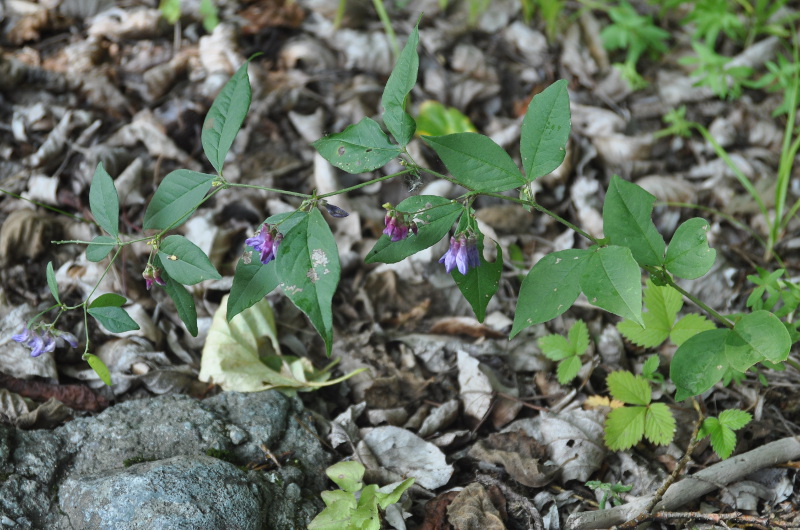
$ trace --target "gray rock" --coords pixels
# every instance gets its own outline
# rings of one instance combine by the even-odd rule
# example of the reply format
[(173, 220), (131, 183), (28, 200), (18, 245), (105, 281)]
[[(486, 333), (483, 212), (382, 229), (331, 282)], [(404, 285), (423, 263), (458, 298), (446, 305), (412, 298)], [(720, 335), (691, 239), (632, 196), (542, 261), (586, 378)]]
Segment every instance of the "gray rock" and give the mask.
[[(23, 431), (0, 425), (0, 528), (51, 528), (55, 529), (216, 528), (303, 528), (323, 506), (318, 494), (326, 485), (324, 470), (330, 460), (313, 434), (313, 423), (299, 401), (275, 392), (250, 393), (224, 393), (200, 402), (187, 396), (175, 395), (121, 403), (94, 417), (77, 419), (52, 431)], [(210, 448), (227, 452), (238, 465), (265, 460), (262, 444), (277, 456), (291, 451), (291, 458), (285, 466), (269, 471), (244, 471), (235, 465), (204, 455)], [(147, 460), (126, 469), (127, 459)]]

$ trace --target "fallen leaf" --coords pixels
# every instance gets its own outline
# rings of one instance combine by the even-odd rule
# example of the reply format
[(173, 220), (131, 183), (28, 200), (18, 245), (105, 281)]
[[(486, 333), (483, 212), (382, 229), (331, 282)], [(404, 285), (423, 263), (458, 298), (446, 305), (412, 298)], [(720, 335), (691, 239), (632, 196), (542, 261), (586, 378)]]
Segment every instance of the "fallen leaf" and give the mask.
[(447, 521), (457, 529), (505, 530), (505, 525), (500, 517), (500, 512), (492, 503), (488, 496), (486, 491), (481, 484), (473, 482), (459, 492), (447, 508)]
[(444, 486), (450, 479), (454, 471), (453, 467), (446, 463), (445, 455), (440, 449), (411, 432), (402, 428), (391, 426), (383, 426), (369, 430), (362, 438), (366, 444), (375, 456), (380, 465), (405, 477), (413, 477), (419, 485), (429, 489), (434, 489)]
[(479, 441), (471, 447), (468, 454), (472, 457), (483, 461), (503, 466), (508, 474), (515, 480), (524, 485), (536, 488), (545, 486), (552, 481), (559, 467), (543, 465), (541, 461), (547, 458), (547, 449), (533, 438), (520, 431), (503, 433), (494, 433), (489, 435), (487, 439)]
[(464, 407), (464, 414), (475, 424), (481, 422), (491, 408), (493, 388), (489, 379), (481, 370), (479, 361), (462, 350), (458, 350), (457, 356), (459, 395)]

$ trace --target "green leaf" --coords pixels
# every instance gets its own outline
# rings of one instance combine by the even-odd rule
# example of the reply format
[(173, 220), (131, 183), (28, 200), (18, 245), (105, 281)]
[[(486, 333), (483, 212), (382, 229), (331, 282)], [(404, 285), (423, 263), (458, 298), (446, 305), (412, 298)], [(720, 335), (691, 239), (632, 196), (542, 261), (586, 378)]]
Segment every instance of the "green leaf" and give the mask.
[(652, 443), (659, 445), (666, 445), (672, 442), (675, 434), (676, 426), (676, 422), (672, 413), (666, 404), (662, 403), (654, 403), (649, 406), (645, 417), (644, 436)]
[(663, 343), (669, 336), (669, 331), (660, 327), (654, 316), (649, 313), (643, 313), (642, 317), (644, 322), (644, 327), (630, 320), (623, 320), (617, 324), (617, 328), (622, 335), (636, 345), (646, 348), (653, 348)]
[(83, 357), (94, 371), (107, 386), (112, 386), (112, 382), (109, 371), (107, 367), (100, 358), (92, 354), (87, 353)]
[(643, 296), (645, 306), (652, 315), (658, 327), (669, 332), (674, 324), (677, 315), (683, 305), (682, 296), (676, 289), (668, 285), (662, 286), (658, 286), (653, 283), (651, 279), (647, 279), (646, 286)]
[(117, 192), (112, 179), (103, 166), (101, 161), (97, 166), (90, 188), (89, 200), (91, 213), (100, 227), (116, 239), (119, 234), (119, 201)]
[(668, 271), (681, 278), (688, 279), (696, 279), (707, 273), (713, 265), (716, 257), (716, 251), (708, 246), (707, 233), (709, 229), (709, 225), (707, 221), (701, 218), (692, 218), (681, 224), (677, 229), (666, 252), (665, 265)]
[(727, 459), (731, 454), (735, 448), (736, 442), (736, 436), (733, 429), (723, 424), (716, 418), (705, 418), (697, 438), (701, 439), (706, 436), (710, 437), (712, 447), (721, 459)]
[(169, 24), (173, 25), (177, 22), (181, 15), (180, 0), (161, 0), (159, 7), (163, 17)]
[(768, 311), (760, 310), (743, 316), (734, 326), (733, 330), (728, 335), (725, 342), (725, 352), (730, 366), (739, 371), (744, 372), (756, 363), (765, 359), (774, 362), (779, 362), (784, 360), (788, 357), (791, 346), (791, 338), (786, 328), (778, 318)]
[(604, 232), (613, 245), (628, 247), (636, 260), (641, 266), (657, 266), (663, 263), (666, 246), (662, 237), (658, 232), (651, 218), (655, 197), (637, 185), (626, 181), (614, 175), (609, 185), (603, 208)]
[(196, 337), (198, 333), (197, 315), (195, 303), (193, 298), (186, 288), (167, 274), (165, 279), (166, 283), (164, 287), (167, 293), (174, 303), (179, 316), (186, 326), (192, 336)]
[(276, 260), (282, 291), (293, 303), (306, 314), (325, 342), (327, 355), (330, 355), (333, 335), (332, 312), (332, 299), (340, 278), (340, 266), (337, 246), (330, 229), (318, 209), (314, 209), (301, 219), (285, 236), (278, 248)]
[(384, 486), (380, 488), (376, 491), (375, 495), (378, 500), (379, 506), (384, 510), (389, 506), (399, 501), (403, 493), (412, 486), (415, 480), (414, 478), (408, 478), (399, 483), (395, 483)]
[(185, 222), (197, 208), (212, 185), (214, 176), (185, 169), (179, 169), (168, 174), (163, 180), (157, 189), (145, 212), (142, 228), (162, 230), (176, 227)]
[(229, 321), (242, 311), (252, 306), (276, 288), (279, 283), (275, 259), (264, 265), (257, 259), (252, 263), (246, 264), (240, 259), (235, 272), (233, 282), (227, 304), (227, 320)]
[(107, 293), (98, 297), (90, 303), (89, 308), (110, 307), (121, 307), (127, 302), (126, 298), (120, 295), (113, 293)]
[(614, 409), (608, 414), (605, 425), (605, 437), (606, 445), (612, 450), (626, 450), (638, 443), (644, 435), (645, 427), (645, 419), (647, 412), (647, 407), (641, 406), (636, 406), (632, 407), (623, 407)]
[(87, 312), (97, 320), (109, 331), (113, 333), (120, 333), (128, 331), (140, 329), (138, 324), (131, 318), (123, 308), (112, 306), (98, 306), (88, 308)]
[(739, 430), (748, 424), (752, 419), (752, 415), (745, 411), (737, 409), (730, 409), (720, 412), (719, 419), (720, 424), (724, 425), (734, 430)]
[(539, 338), (537, 342), (542, 354), (554, 361), (559, 361), (568, 357), (575, 355), (572, 344), (563, 336), (556, 334), (551, 334)]
[(314, 518), (308, 525), (308, 530), (332, 530), (351, 529), (350, 525), (352, 517), (357, 506), (357, 501), (354, 495), (340, 490), (322, 491), (321, 496), (327, 507)]
[(372, 171), (383, 166), (402, 152), (401, 148), (391, 143), (388, 137), (381, 129), (379, 124), (366, 116), (360, 122), (349, 126), (342, 132), (326, 136), (312, 143), (313, 147), (332, 165), (349, 173), (354, 174)]
[(364, 485), (362, 481), (365, 473), (365, 467), (357, 461), (342, 461), (331, 466), (326, 469), (326, 475), (345, 492), (355, 492), (361, 490)]
[(410, 213), (418, 212), (413, 217), (418, 226), (418, 234), (393, 243), (387, 235), (382, 235), (367, 255), (364, 263), (396, 263), (410, 256), (435, 244), (448, 234), (453, 224), (464, 211), (463, 206), (443, 197), (437, 196), (422, 195), (409, 197), (395, 206), (398, 211)]
[(568, 334), (568, 338), (573, 347), (573, 350), (576, 355), (581, 355), (586, 352), (589, 346), (589, 334), (587, 325), (581, 320), (577, 320), (570, 329)]
[(170, 235), (160, 243), (158, 255), (164, 268), (168, 275), (181, 284), (192, 285), (208, 279), (220, 279), (221, 277), (204, 252), (192, 242), (180, 235)]
[(703, 331), (711, 330), (716, 328), (715, 324), (702, 315), (694, 313), (690, 313), (681, 318), (674, 326), (670, 334), (670, 339), (676, 346), (680, 346), (687, 340)]
[(469, 190), (483, 192), (499, 192), (517, 188), (527, 183), (515, 163), (503, 148), (486, 136), (475, 133), (457, 133), (449, 135), (434, 137), (423, 137), (423, 141), (436, 152), (457, 182)]
[(445, 106), (439, 102), (431, 100), (426, 100), (420, 104), (416, 122), (417, 130), (417, 134), (421, 136), (441, 136), (455, 133), (468, 132), (477, 132), (477, 130), (468, 117), (455, 108)]
[(557, 371), (557, 378), (560, 384), (565, 385), (575, 378), (580, 370), (582, 364), (579, 356), (575, 355), (565, 359), (558, 364)]
[(658, 355), (651, 355), (645, 362), (642, 367), (642, 377), (648, 378), (654, 374), (657, 370), (660, 364), (660, 360)]
[(617, 315), (631, 320), (643, 326), (644, 322), (642, 318), (642, 298), (641, 275), (640, 269), (629, 248), (618, 246), (600, 247), (592, 252), (583, 270), (580, 281), (580, 285), (590, 303)]
[(46, 278), (49, 289), (56, 302), (59, 304), (61, 304), (58, 291), (58, 287), (53, 266), (52, 261), (49, 261), (46, 267)]
[(670, 377), (677, 387), (676, 401), (681, 401), (687, 397), (699, 395), (707, 390), (720, 380), (728, 368), (728, 363), (725, 353), (725, 342), (732, 330), (726, 329), (714, 329), (699, 333), (685, 341), (676, 351), (670, 365)]
[(248, 76), (248, 68), (250, 60), (247, 60), (237, 71), (225, 85), (215, 99), (205, 118), (201, 135), (201, 140), (204, 152), (216, 171), (221, 174), (226, 156), (248, 112), (251, 101), (251, 89)]
[(106, 236), (96, 236), (87, 247), (86, 254), (88, 260), (94, 262), (102, 261), (114, 248), (117, 244), (116, 239)]
[(589, 250), (577, 249), (568, 249), (546, 255), (535, 264), (521, 284), (513, 325), (510, 336), (512, 338), (523, 329), (529, 326), (548, 321), (562, 314), (571, 307), (581, 292), (580, 282), (583, 269), (592, 254)]
[(498, 289), (503, 267), (503, 258), (501, 246), (496, 243), (496, 258), (494, 262), (487, 262), (483, 255), (483, 235), (478, 233), (478, 244), (480, 265), (467, 271), (467, 275), (462, 275), (456, 268), (451, 274), (463, 296), (470, 304), (479, 322), (484, 322), (487, 306)]
[(384, 110), (382, 117), (385, 125), (400, 146), (405, 147), (412, 138), (416, 129), (415, 121), (405, 110), (407, 96), (416, 84), (419, 65), (419, 58), (417, 52), (419, 36), (417, 23), (409, 36), (407, 42), (398, 59), (384, 89), (382, 97), (382, 103)]
[(641, 376), (636, 376), (630, 372), (626, 371), (617, 371), (610, 373), (607, 377), (607, 383), (610, 393), (614, 399), (633, 405), (648, 405), (651, 400), (651, 390), (649, 382)]
[(528, 181), (532, 181), (551, 172), (560, 166), (565, 157), (567, 143), (571, 128), (570, 104), (566, 80), (558, 80), (532, 99), (522, 123), (521, 132), (520, 149), (523, 165)]

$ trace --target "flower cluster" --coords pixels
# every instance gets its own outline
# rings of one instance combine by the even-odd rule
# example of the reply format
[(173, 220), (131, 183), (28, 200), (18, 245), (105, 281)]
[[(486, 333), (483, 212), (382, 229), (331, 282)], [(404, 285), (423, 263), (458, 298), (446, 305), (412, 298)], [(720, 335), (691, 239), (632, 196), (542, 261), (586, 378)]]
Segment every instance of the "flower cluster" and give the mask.
[(385, 216), (385, 228), (382, 233), (389, 236), (392, 242), (396, 242), (406, 239), (409, 234), (409, 230), (416, 236), (418, 232), (418, 228), (416, 223), (412, 221), (410, 224), (407, 222), (404, 214), (398, 212), (388, 204), (383, 206), (389, 210)]
[(146, 282), (146, 289), (150, 290), (153, 284), (155, 283), (163, 287), (166, 283), (161, 276), (161, 270), (152, 266), (153, 265), (148, 264), (145, 270), (142, 274)]
[(282, 240), (283, 236), (275, 227), (271, 227), (265, 223), (260, 231), (257, 235), (246, 240), (245, 244), (252, 247), (256, 251), (261, 253), (260, 262), (265, 265), (275, 258), (278, 246)]
[(470, 268), (477, 268), (480, 264), (480, 257), (477, 245), (477, 238), (471, 233), (462, 232), (450, 238), (450, 245), (448, 251), (440, 258), (439, 262), (444, 264), (448, 273), (457, 268), (462, 275), (466, 275)]
[(53, 352), (57, 343), (67, 342), (72, 348), (77, 347), (78, 343), (76, 336), (72, 333), (55, 330), (39, 331), (30, 330), (27, 326), (19, 333), (12, 336), (13, 340), (21, 343), (32, 350), (30, 355), (35, 358), (43, 353)]

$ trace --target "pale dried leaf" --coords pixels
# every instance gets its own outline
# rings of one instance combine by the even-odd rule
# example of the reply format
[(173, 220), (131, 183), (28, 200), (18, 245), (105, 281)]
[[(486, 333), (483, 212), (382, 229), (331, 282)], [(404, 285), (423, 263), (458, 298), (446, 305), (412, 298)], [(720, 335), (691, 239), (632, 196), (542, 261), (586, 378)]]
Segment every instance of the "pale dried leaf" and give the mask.
[(331, 431), (328, 437), (331, 444), (334, 448), (338, 447), (343, 444), (355, 443), (358, 439), (358, 428), (356, 422), (359, 416), (363, 413), (367, 406), (366, 402), (362, 402), (350, 406), (343, 412), (338, 415), (331, 423)]
[(479, 361), (471, 356), (463, 350), (459, 350), (457, 354), (459, 393), (464, 409), (464, 414), (474, 423), (481, 422), (491, 408), (493, 390), (489, 379), (481, 369)]
[(506, 528), (501, 518), (500, 513), (490, 500), (484, 487), (478, 483), (472, 483), (459, 492), (447, 508), (447, 515), (448, 521), (454, 528), (461, 529), (503, 530)]
[(446, 428), (457, 419), (459, 408), (459, 401), (454, 399), (448, 401), (436, 408), (426, 417), (418, 431), (418, 435), (422, 437), (426, 437)]

